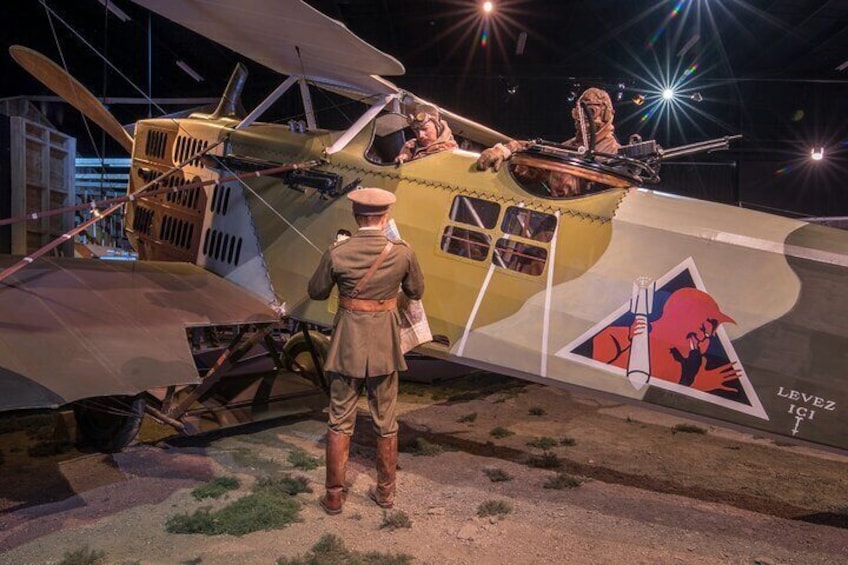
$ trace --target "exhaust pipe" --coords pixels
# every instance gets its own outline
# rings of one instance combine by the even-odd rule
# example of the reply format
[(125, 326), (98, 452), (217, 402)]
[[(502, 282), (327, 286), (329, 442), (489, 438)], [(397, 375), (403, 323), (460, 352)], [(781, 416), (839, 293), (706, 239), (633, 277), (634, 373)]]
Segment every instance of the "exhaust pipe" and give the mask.
[(209, 118), (216, 119), (226, 117), (230, 118), (243, 119), (246, 113), (241, 102), (241, 96), (248, 74), (248, 70), (242, 63), (238, 63), (235, 68), (231, 76), (217, 108)]

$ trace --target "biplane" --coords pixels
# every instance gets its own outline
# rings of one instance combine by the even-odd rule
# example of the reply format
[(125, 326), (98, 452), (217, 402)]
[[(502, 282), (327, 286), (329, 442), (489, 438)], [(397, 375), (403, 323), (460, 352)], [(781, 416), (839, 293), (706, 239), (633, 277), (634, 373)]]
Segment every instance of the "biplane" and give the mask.
[[(139, 120), (131, 137), (85, 88), (40, 54), (16, 46), (11, 53), (27, 70), (102, 126), (132, 153), (132, 167), (126, 207), (127, 235), (141, 260), (111, 265), (93, 260), (31, 258), (0, 286), (1, 408), (45, 408), (74, 403), (81, 431), (112, 450), (129, 442), (142, 412), (189, 434), (200, 427), (191, 423), (227, 408), (233, 423), (280, 414), (268, 406), (280, 398), (293, 411), (321, 384), (320, 363), (338, 301), (312, 302), (306, 295), (307, 280), (338, 231), (356, 229), (345, 194), (361, 186), (377, 186), (395, 192), (394, 229), (416, 249), (428, 285), (423, 302), (433, 340), (418, 346), (416, 353), (540, 383), (603, 395), (711, 422), (835, 450), (848, 450), (848, 419), (841, 415), (848, 400), (848, 233), (755, 211), (655, 192), (648, 188), (663, 160), (689, 151), (665, 151), (652, 141), (626, 146), (619, 155), (598, 155), (538, 142), (497, 172), (477, 170), (475, 151), (457, 148), (398, 165), (392, 160), (410, 133), (405, 115), (421, 99), (386, 80), (405, 71), (397, 60), (362, 41), (341, 24), (299, 1), (133, 0), (140, 5), (285, 76), (279, 87), (248, 116), (239, 112), (239, 96), (246, 77), (238, 68), (214, 113)], [(323, 130), (314, 118), (309, 85), (363, 102), (361, 116), (346, 130)], [(557, 171), (590, 181), (593, 189), (576, 196), (554, 197), (543, 184), (523, 182), (517, 166)], [(441, 112), (465, 147), (488, 147), (509, 137), (441, 107)], [(186, 329), (231, 325), (225, 346), (199, 370)], [(306, 123), (273, 124), (256, 121), (277, 97), (299, 85)], [(275, 362), (269, 372), (233, 379), (262, 346)], [(726, 147), (726, 139), (693, 146), (692, 151)]]

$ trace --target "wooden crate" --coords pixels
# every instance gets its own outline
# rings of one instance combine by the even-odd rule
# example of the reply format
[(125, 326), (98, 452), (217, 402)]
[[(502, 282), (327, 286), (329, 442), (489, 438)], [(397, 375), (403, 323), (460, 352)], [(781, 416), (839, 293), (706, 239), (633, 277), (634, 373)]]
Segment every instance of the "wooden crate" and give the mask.
[[(76, 203), (74, 182), (76, 143), (75, 139), (48, 127), (21, 117), (10, 117), (10, 139), (11, 207), (12, 217), (20, 217), (30, 213), (65, 207)], [(24, 255), (32, 252), (73, 228), (73, 215), (69, 213), (13, 225), (11, 236), (11, 253)], [(72, 242), (69, 241), (58, 248), (63, 256), (73, 256)]]

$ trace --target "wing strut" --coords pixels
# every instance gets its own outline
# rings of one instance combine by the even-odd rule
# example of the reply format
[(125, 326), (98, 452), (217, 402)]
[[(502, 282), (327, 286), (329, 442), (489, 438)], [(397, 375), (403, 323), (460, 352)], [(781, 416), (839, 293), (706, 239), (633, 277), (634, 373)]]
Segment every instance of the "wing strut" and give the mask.
[(317, 129), (317, 123), (315, 115), (310, 92), (305, 78), (299, 78), (299, 83), (302, 100), (307, 121), (307, 127), (311, 130)]
[(329, 147), (325, 149), (325, 154), (331, 155), (344, 149), (351, 140), (369, 123), (383, 110), (388, 103), (397, 98), (397, 94), (389, 94), (381, 98), (373, 105), (347, 130)]
[(257, 119), (275, 102), (286, 92), (290, 89), (297, 80), (296, 76), (290, 76), (265, 98), (265, 100), (262, 102), (247, 116), (235, 127), (235, 130), (240, 130), (252, 124)]

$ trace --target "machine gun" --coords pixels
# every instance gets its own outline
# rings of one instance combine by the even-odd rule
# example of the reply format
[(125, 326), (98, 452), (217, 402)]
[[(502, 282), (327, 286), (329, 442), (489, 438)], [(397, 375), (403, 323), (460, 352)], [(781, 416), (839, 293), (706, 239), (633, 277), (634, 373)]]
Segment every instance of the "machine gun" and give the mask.
[[(660, 181), (659, 172), (660, 165), (664, 161), (692, 154), (728, 149), (732, 140), (741, 139), (742, 135), (733, 135), (666, 149), (662, 148), (655, 140), (639, 141), (620, 147), (616, 154), (588, 151), (584, 146), (577, 149), (558, 143), (542, 140), (536, 140), (526, 149), (519, 152), (517, 163), (563, 172), (611, 186), (621, 186), (655, 184)], [(529, 158), (526, 162), (519, 155)]]

